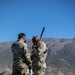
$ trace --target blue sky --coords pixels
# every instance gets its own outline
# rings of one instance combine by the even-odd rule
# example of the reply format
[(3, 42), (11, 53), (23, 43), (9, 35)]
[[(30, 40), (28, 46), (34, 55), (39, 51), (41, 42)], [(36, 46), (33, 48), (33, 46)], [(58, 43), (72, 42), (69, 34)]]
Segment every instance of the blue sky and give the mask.
[(75, 0), (0, 0), (0, 42), (9, 41), (17, 40), (17, 37), (18, 33), (23, 32), (26, 34), (27, 38), (27, 39), (31, 39), (34, 35), (36, 35), (40, 36), (41, 31), (44, 26), (46, 28), (44, 33), (43, 36), (43, 37), (52, 38), (71, 38), (75, 37)]

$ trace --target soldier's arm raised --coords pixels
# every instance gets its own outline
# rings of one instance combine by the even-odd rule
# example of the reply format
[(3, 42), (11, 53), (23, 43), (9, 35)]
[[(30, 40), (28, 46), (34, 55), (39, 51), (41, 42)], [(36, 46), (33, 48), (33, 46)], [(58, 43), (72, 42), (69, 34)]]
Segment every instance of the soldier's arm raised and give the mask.
[(43, 42), (38, 48), (38, 56), (40, 60), (42, 55), (43, 58), (43, 54), (45, 54), (48, 50), (48, 49), (45, 43)]
[(45, 44), (41, 44), (38, 48), (38, 52), (40, 56), (41, 53), (44, 53), (46, 49), (46, 45)]

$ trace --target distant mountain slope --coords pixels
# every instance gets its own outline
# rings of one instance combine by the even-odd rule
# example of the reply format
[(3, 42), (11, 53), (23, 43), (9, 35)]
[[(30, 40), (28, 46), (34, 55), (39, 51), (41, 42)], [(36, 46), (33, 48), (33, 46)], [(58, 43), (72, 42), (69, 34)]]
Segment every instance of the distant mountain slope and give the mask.
[[(46, 63), (47, 61), (47, 66), (46, 75), (75, 75), (75, 38), (71, 39), (63, 39), (49, 38), (43, 38), (45, 39), (41, 39), (48, 45), (49, 48)], [(0, 43), (0, 72), (3, 71), (11, 71), (10, 68), (11, 70), (12, 62), (12, 57), (11, 46), (13, 42), (2, 42), (4, 43)], [(31, 40), (28, 40), (27, 42), (30, 47), (32, 46), (32, 44)]]

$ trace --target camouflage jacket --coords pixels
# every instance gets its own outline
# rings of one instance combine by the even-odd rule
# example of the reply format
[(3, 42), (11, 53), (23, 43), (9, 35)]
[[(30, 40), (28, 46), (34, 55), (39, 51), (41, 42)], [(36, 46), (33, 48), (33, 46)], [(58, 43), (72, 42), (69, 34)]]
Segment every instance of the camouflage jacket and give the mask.
[(25, 68), (27, 65), (29, 67), (31, 63), (30, 53), (29, 48), (27, 44), (20, 41), (16, 41), (18, 42), (13, 43), (11, 47), (13, 55), (13, 67), (18, 67)]
[[(44, 42), (41, 42), (41, 44), (39, 46), (35, 46), (35, 44), (32, 49), (32, 60), (34, 65), (40, 66), (40, 67), (46, 68), (46, 61), (45, 61), (46, 60), (46, 56), (47, 56), (47, 50), (49, 49), (47, 48), (46, 44)], [(34, 62), (36, 62), (34, 63)], [(36, 64), (35, 64), (36, 63)]]

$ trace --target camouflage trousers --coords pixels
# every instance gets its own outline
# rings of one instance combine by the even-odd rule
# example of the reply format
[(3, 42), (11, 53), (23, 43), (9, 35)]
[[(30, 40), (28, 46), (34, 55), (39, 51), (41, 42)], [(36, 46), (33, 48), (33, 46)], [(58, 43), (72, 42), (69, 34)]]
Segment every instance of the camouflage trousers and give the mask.
[(45, 75), (45, 69), (43, 68), (39, 68), (35, 66), (34, 68), (33, 66), (33, 69), (34, 75)]
[(29, 69), (24, 69), (20, 70), (22, 69), (17, 69), (13, 68), (13, 70), (12, 75), (29, 75)]

